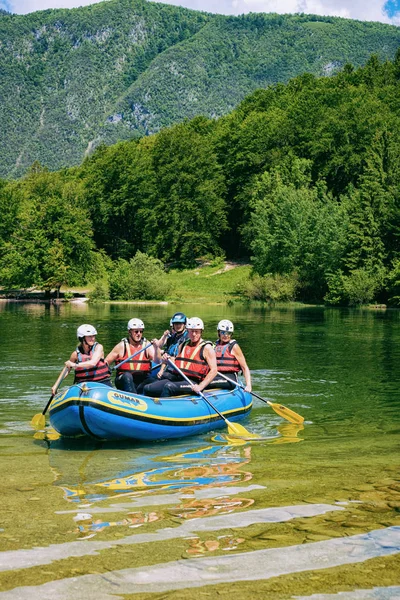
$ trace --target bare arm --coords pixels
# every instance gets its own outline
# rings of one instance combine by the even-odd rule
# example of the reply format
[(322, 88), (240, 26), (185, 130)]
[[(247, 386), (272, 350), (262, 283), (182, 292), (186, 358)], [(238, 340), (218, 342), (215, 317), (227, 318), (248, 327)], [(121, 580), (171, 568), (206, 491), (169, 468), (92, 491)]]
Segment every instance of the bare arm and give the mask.
[(146, 350), (146, 355), (148, 359), (158, 364), (161, 362), (161, 354), (160, 347), (158, 344), (158, 340), (154, 339), (150, 342), (154, 345)]
[[(73, 362), (72, 360), (66, 361), (65, 366), (71, 369), (78, 370), (89, 367), (95, 367), (98, 363), (100, 359), (104, 357), (104, 353), (103, 346), (98, 343), (93, 354), (90, 360), (84, 361), (80, 363)], [(71, 355), (71, 359), (75, 353), (75, 362), (77, 358), (76, 351)]]
[(117, 359), (121, 359), (123, 357), (124, 353), (124, 346), (123, 342), (119, 342), (111, 351), (104, 360), (110, 365)]
[[(68, 369), (63, 375), (61, 379), (59, 378), (56, 383), (52, 386), (51, 390), (53, 395), (55, 395), (62, 381), (69, 375), (70, 369), (71, 368), (67, 367), (67, 362), (69, 361), (66, 361), (65, 366)], [(74, 351), (71, 355), (70, 360), (76, 361), (77, 357), (76, 351)], [(63, 370), (62, 374), (63, 373), (64, 373), (64, 368)]]
[(204, 357), (209, 366), (210, 370), (206, 377), (198, 384), (194, 385), (192, 389), (196, 393), (200, 392), (207, 387), (207, 386), (217, 375), (217, 368), (216, 355), (214, 350), (210, 343), (204, 347)]
[(235, 344), (232, 350), (232, 353), (236, 358), (239, 363), (244, 376), (246, 385), (245, 386), (245, 391), (251, 392), (252, 390), (251, 375), (246, 360), (242, 351), (239, 345)]
[(169, 330), (166, 330), (158, 341), (158, 345), (160, 349), (164, 346), (168, 338), (171, 334)]
[(64, 363), (67, 368), (68, 368), (69, 372), (75, 367), (77, 360), (77, 352), (75, 349), (71, 354), (70, 358)]

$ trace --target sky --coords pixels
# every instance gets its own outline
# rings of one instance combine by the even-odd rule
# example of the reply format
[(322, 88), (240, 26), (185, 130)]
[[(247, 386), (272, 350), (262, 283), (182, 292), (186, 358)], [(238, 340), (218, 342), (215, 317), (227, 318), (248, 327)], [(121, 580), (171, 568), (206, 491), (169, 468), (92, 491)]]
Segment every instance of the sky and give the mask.
[[(250, 12), (302, 13), (335, 16), (366, 21), (378, 21), (400, 26), (400, 0), (156, 0), (160, 2), (215, 13), (230, 15), (246, 14)], [(91, 4), (97, 0), (0, 0), (0, 8), (13, 13), (22, 14), (50, 8), (69, 8)]]

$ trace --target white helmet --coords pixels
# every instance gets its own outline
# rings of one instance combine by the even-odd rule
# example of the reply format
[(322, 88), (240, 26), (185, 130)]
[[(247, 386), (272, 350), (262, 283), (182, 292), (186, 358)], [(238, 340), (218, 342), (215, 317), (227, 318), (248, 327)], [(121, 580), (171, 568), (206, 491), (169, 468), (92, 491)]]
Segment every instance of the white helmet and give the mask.
[(88, 324), (84, 324), (80, 326), (79, 326), (77, 330), (77, 335), (78, 339), (82, 338), (86, 336), (92, 336), (97, 335), (97, 330), (92, 326)]
[(143, 321), (137, 318), (133, 318), (129, 320), (127, 327), (128, 331), (132, 329), (142, 329), (142, 331), (145, 327)]
[(224, 319), (219, 322), (217, 326), (217, 331), (225, 332), (229, 333), (233, 333), (234, 329), (233, 323), (229, 320)]
[(193, 317), (189, 319), (188, 318), (186, 325), (187, 330), (192, 329), (199, 329), (204, 330), (204, 325), (203, 320), (197, 317)]

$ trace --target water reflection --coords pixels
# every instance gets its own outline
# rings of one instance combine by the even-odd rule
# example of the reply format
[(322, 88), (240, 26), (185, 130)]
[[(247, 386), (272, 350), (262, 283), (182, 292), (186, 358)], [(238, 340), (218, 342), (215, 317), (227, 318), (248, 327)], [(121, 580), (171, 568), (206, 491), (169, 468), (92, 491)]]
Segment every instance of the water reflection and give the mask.
[(89, 453), (66, 453), (50, 451), (50, 464), (59, 473), (56, 484), (64, 490), (66, 500), (74, 502), (88, 501), (92, 503), (104, 500), (152, 493), (169, 490), (196, 489), (207, 486), (216, 486), (247, 481), (253, 477), (249, 471), (243, 470), (243, 466), (250, 462), (251, 448), (214, 445), (198, 445), (193, 449), (193, 443), (185, 445), (162, 445), (131, 450), (127, 449), (120, 453), (104, 446)]
[(85, 540), (93, 537), (98, 533), (109, 527), (136, 528), (146, 523), (151, 523), (162, 518), (162, 514), (154, 511), (148, 512), (127, 513), (126, 517), (120, 520), (115, 521), (98, 519), (94, 518), (91, 514), (80, 513), (73, 518), (77, 525), (76, 529), (74, 529), (74, 533), (78, 534), (77, 539)]
[[(248, 441), (219, 433), (214, 439), (220, 443), (207, 444), (199, 439), (132, 448), (123, 448), (105, 443), (90, 447), (88, 441), (58, 439), (51, 429), (34, 433), (36, 440), (45, 440), (49, 445), (50, 465), (55, 477), (55, 485), (62, 488), (64, 499), (75, 507), (71, 512), (77, 514), (73, 517), (75, 524), (74, 531), (79, 539), (88, 539), (110, 528), (120, 529), (135, 528), (158, 521), (180, 521), (226, 514), (247, 509), (254, 503), (254, 497), (239, 497), (236, 493), (253, 489), (239, 487), (253, 478), (250, 466), (252, 447)], [(270, 437), (269, 443), (286, 443), (302, 441), (297, 436), (304, 426), (285, 423), (277, 427), (277, 435)], [(111, 520), (97, 514), (109, 512), (115, 513)], [(159, 509), (164, 504), (172, 504), (177, 506), (164, 511)], [(143, 511), (136, 510), (141, 505), (145, 505), (147, 509)], [(211, 547), (216, 545), (215, 540), (210, 540)], [(264, 486), (252, 486), (258, 490)], [(109, 507), (109, 501), (115, 502)], [(231, 548), (235, 542), (229, 542)]]
[[(199, 441), (120, 449), (103, 444), (88, 452), (87, 448), (65, 451), (63, 439), (52, 443), (49, 455), (51, 467), (56, 477), (55, 485), (63, 490), (64, 499), (76, 508), (71, 512), (76, 513), (74, 531), (79, 539), (88, 539), (109, 528), (135, 528), (158, 521), (179, 519), (183, 520), (200, 516), (221, 514), (249, 507), (255, 501), (251, 498), (241, 498), (229, 499), (229, 493), (237, 493), (237, 485), (252, 480), (252, 474), (248, 466), (251, 460), (251, 445), (240, 446), (213, 444), (206, 444)], [(95, 513), (104, 513), (109, 511), (123, 516), (111, 519), (100, 517)], [(159, 510), (164, 503), (178, 506), (168, 511)], [(232, 484), (236, 488), (222, 497), (221, 491)], [(154, 509), (136, 510), (140, 504), (154, 505)], [(209, 490), (206, 498), (201, 496), (205, 490)], [(46, 432), (37, 432), (44, 437)], [(114, 501), (111, 507), (107, 501)]]

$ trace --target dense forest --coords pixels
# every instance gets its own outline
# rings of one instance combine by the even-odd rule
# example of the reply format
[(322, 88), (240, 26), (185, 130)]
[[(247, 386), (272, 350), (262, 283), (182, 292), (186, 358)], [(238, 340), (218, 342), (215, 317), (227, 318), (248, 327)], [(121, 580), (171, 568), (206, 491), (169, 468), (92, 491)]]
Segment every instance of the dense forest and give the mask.
[(102, 297), (164, 297), (163, 265), (190, 266), (200, 257), (252, 257), (253, 275), (244, 292), (255, 298), (268, 299), (272, 285), (285, 297), (333, 304), (356, 304), (374, 301), (400, 305), (400, 49), (393, 61), (381, 61), (374, 55), (358, 70), (348, 63), (336, 76), (318, 78), (309, 73), (252, 93), (231, 113), (216, 120), (199, 117), (163, 129), (156, 134), (99, 148), (79, 166), (52, 173), (36, 162), (21, 181), (0, 181), (0, 226), (0, 285), (26, 287), (34, 285), (47, 289), (93, 282)]
[(309, 15), (252, 14), (235, 17), (209, 14), (145, 0), (109, 0), (76, 9), (47, 10), (25, 15), (0, 13), (0, 177), (13, 178), (22, 176), (35, 160), (53, 170), (80, 164), (86, 155), (103, 143), (109, 145), (118, 141), (155, 133), (163, 128), (201, 114), (210, 119), (230, 113), (251, 92), (308, 72), (318, 76), (327, 76), (341, 70), (348, 61), (356, 67), (364, 65), (371, 54), (376, 53), (381, 60), (393, 59), (400, 44), (400, 28), (383, 24)]

